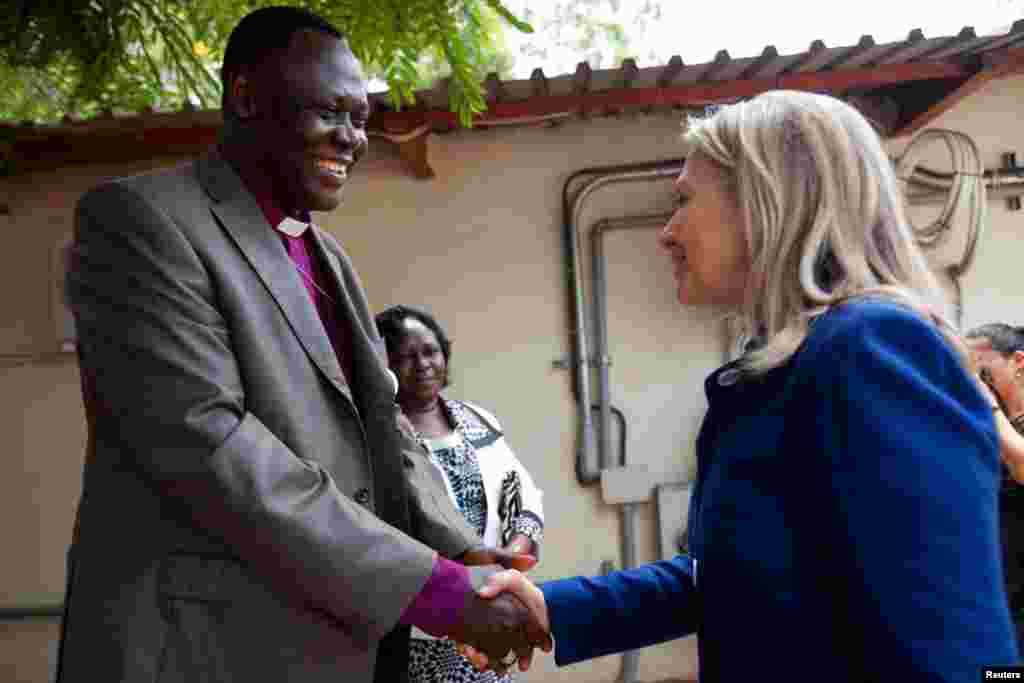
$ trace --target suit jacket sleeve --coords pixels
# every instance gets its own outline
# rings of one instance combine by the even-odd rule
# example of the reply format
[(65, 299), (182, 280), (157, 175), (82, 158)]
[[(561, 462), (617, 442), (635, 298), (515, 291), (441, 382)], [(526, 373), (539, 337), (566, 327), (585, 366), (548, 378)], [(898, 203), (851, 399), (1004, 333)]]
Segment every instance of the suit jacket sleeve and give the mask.
[(950, 346), (933, 326), (907, 312), (883, 308), (859, 321), (838, 324), (837, 329), (823, 331), (830, 339), (812, 352), (807, 371), (817, 396), (816, 441), (809, 455), (824, 468), (804, 473), (810, 487), (819, 481), (826, 497), (816, 515), (830, 514), (834, 538), (821, 540), (830, 547), (822, 556), (819, 571), (825, 581), (835, 580), (837, 618), (858, 628), (846, 631), (853, 650), (861, 650), (868, 661), (886, 663), (876, 676), (892, 680), (964, 681), (976, 678), (982, 665), (1007, 665), (1017, 660), (1000, 567), (997, 516), (997, 496), (1000, 462), (990, 409)]
[[(174, 504), (181, 504), (200, 526), (232, 547), (240, 557), (282, 589), (334, 616), (356, 638), (369, 643), (390, 630), (429, 576), (436, 556), (429, 548), (385, 523), (340, 492), (331, 477), (316, 463), (298, 457), (246, 407), (246, 396), (226, 323), (218, 309), (216, 286), (188, 239), (153, 203), (128, 186), (116, 182), (86, 194), (76, 212), (77, 246), (68, 277), (68, 289), (78, 325), (84, 372), (90, 373), (99, 410), (95, 420), (115, 420), (114, 437), (130, 466)], [(369, 590), (385, 582), (386, 590)]]
[(561, 666), (592, 658), (644, 647), (689, 635), (695, 631), (697, 622), (696, 596), (688, 556), (679, 556), (671, 561), (660, 561), (637, 568), (592, 578), (578, 577), (547, 582), (540, 584), (547, 606), (552, 635), (555, 642), (555, 661)]
[(456, 559), (470, 549), (481, 543), (475, 531), (455, 507), (448, 495), (441, 473), (429, 461), (426, 453), (411, 437), (407, 437), (404, 449), (404, 460), (408, 477), (411, 524), (414, 536), (448, 559)]

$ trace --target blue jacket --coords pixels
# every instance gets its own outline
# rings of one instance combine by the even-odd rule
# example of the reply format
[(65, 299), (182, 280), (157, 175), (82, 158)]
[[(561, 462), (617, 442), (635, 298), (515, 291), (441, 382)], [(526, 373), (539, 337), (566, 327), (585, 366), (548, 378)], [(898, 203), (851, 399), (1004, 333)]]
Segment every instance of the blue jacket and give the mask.
[(705, 385), (709, 407), (697, 441), (698, 471), (689, 520), (690, 555), (598, 578), (574, 578), (543, 583), (559, 665), (674, 639), (694, 632), (698, 633), (701, 679), (715, 683), (784, 676), (787, 681), (978, 681), (981, 666), (1016, 664), (1018, 656), (1003, 586), (997, 520), (997, 496), (1001, 463), (991, 409), (947, 342), (934, 327), (903, 307), (875, 299), (842, 304), (816, 319), (804, 344), (789, 362), (756, 379), (740, 379), (729, 364), (710, 375)]

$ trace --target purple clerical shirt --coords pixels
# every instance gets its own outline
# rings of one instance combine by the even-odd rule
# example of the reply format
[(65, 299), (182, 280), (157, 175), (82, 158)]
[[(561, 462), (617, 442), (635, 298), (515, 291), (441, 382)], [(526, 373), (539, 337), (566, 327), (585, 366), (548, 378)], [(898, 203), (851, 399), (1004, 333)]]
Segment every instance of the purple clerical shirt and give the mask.
[[(336, 291), (318, 260), (312, 234), (308, 229), (298, 237), (286, 234), (277, 228), (287, 216), (273, 198), (270, 179), (256, 168), (237, 169), (245, 185), (254, 196), (269, 224), (280, 235), (289, 256), (295, 265), (324, 326), (346, 378), (351, 378), (353, 369), (350, 350), (351, 332), (330, 292)], [(437, 555), (431, 575), (399, 619), (402, 624), (413, 625), (434, 636), (444, 636), (459, 622), (467, 594), (473, 590), (468, 570), (465, 566)], [(309, 213), (291, 217), (309, 224)]]

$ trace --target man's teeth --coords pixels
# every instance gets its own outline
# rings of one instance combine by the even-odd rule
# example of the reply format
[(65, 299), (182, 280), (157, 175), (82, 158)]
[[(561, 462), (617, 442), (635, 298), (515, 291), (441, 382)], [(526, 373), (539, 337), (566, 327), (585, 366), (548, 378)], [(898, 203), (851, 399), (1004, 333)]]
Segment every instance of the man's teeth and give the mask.
[(320, 159), (317, 163), (320, 168), (335, 173), (342, 174), (346, 173), (345, 165), (343, 163), (332, 160), (328, 160)]

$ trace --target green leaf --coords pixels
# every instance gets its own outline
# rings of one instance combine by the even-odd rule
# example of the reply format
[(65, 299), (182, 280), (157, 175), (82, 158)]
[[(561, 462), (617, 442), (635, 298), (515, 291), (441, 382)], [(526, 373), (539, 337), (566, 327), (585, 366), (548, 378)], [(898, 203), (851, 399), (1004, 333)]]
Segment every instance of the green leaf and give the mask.
[(488, 6), (512, 26), (522, 33), (530, 34), (534, 32), (533, 27), (528, 23), (515, 17), (499, 0), (486, 0)]
[[(178, 108), (186, 97), (195, 97), (203, 107), (217, 107), (221, 87), (217, 75), (228, 36), (241, 17), (259, 7), (280, 4), (281, 0), (64, 0), (60, 2), (30, 2), (23, 4), (24, 14), (0, 12), (0, 83), (6, 96), (0, 104), (0, 120), (58, 120), (64, 113), (88, 117), (107, 107), (137, 110), (145, 106)], [(470, 125), (474, 114), (484, 110), (481, 80), (486, 73), (512, 62), (501, 41), (501, 31), (508, 26), (529, 33), (533, 28), (517, 18), (498, 0), (312, 0), (288, 3), (309, 8), (337, 26), (345, 34), (355, 54), (365, 63), (368, 75), (378, 75), (388, 83), (392, 103), (413, 102), (415, 89), (428, 87), (440, 77), (451, 77), (450, 105), (465, 125)], [(198, 55), (194, 48), (199, 41), (209, 49)]]

